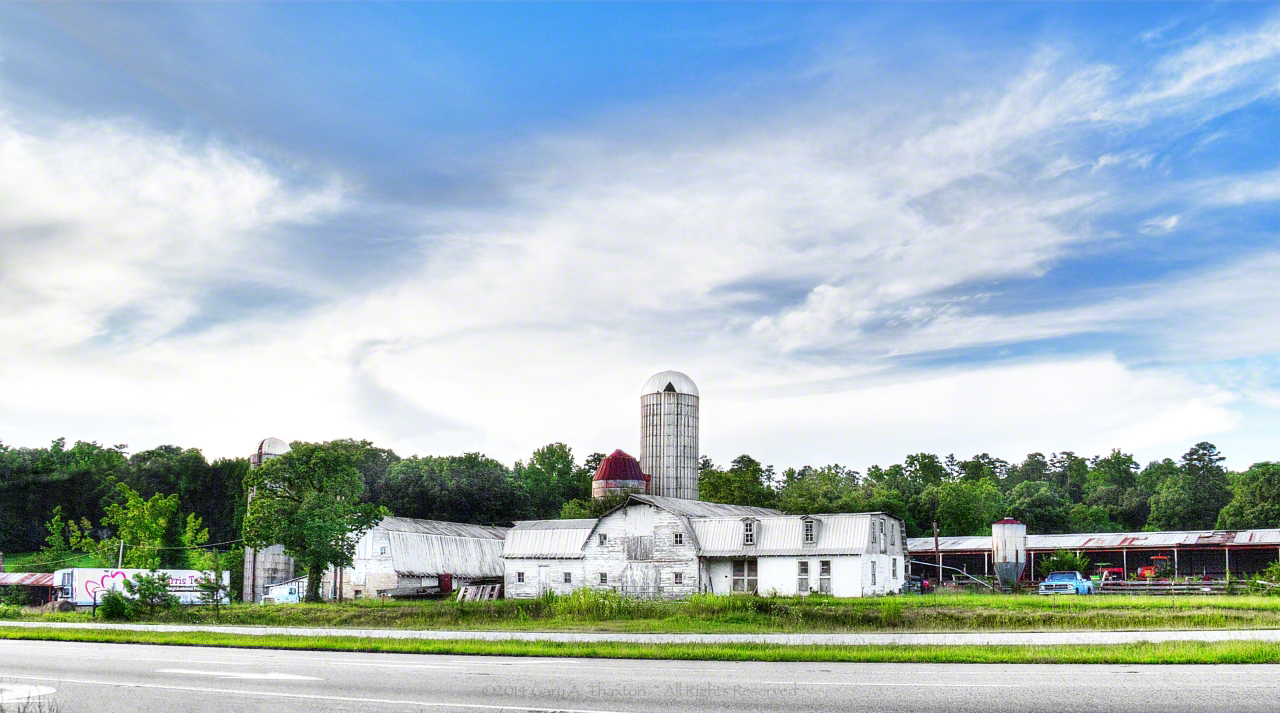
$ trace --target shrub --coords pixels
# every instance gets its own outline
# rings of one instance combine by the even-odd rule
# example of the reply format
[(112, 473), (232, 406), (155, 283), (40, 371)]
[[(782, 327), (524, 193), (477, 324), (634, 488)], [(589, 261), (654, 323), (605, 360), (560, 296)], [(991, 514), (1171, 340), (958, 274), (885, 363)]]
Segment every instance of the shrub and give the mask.
[(1054, 571), (1078, 571), (1082, 574), (1086, 573), (1091, 563), (1088, 557), (1066, 550), (1058, 550), (1054, 554), (1039, 561), (1036, 568), (1039, 575), (1042, 579)]
[(143, 573), (135, 574), (133, 578), (124, 580), (123, 584), (126, 592), (133, 597), (133, 606), (140, 610), (145, 608), (148, 617), (153, 617), (158, 609), (163, 610), (171, 609), (178, 605), (179, 599), (169, 591), (169, 574), (152, 570), (149, 574)]
[(130, 601), (119, 591), (111, 590), (102, 595), (99, 610), (105, 620), (121, 621), (130, 619)]

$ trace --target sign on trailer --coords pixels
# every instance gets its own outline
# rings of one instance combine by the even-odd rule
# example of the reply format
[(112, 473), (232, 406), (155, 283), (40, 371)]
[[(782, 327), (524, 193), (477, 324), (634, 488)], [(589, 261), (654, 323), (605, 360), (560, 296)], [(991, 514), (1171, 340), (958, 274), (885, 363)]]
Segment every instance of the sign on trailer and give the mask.
[[(133, 569), (74, 568), (58, 570), (54, 573), (54, 585), (57, 599), (71, 602), (77, 606), (90, 606), (101, 603), (102, 595), (107, 591), (124, 591), (123, 583), (137, 574), (149, 574), (151, 570)], [(181, 604), (197, 604), (202, 602), (198, 583), (213, 574), (196, 570), (156, 570), (169, 575), (169, 591), (178, 597)], [(230, 572), (223, 571), (223, 585), (230, 586)], [(222, 603), (229, 603), (229, 598), (224, 594)]]

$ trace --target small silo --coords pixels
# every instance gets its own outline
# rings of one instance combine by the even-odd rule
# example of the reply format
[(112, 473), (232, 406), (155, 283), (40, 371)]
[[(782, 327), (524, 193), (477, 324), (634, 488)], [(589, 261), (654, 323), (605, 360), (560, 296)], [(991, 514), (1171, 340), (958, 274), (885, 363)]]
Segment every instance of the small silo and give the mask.
[(697, 387), (687, 375), (676, 371), (665, 371), (654, 375), (646, 381), (642, 390), (642, 433), (640, 457), (640, 469), (650, 477), (649, 493), (653, 495), (698, 500), (699, 453), (699, 395)]
[(592, 485), (592, 498), (601, 498), (611, 494), (630, 493), (647, 493), (650, 479), (642, 470), (637, 460), (620, 449), (615, 451), (604, 459), (593, 476)]
[(1027, 564), (1026, 525), (1010, 517), (992, 524), (992, 551), (995, 571), (1000, 584), (1010, 586), (1020, 578)]
[[(261, 601), (269, 586), (293, 578), (295, 564), (293, 558), (285, 554), (282, 545), (275, 545), (260, 549), (245, 548), (244, 554), (243, 601), (256, 603)], [(270, 437), (260, 441), (250, 459), (250, 469), (259, 467), (266, 461), (280, 456), (290, 451), (290, 446), (280, 439)], [(248, 500), (252, 500), (254, 494), (250, 491), (247, 495)]]

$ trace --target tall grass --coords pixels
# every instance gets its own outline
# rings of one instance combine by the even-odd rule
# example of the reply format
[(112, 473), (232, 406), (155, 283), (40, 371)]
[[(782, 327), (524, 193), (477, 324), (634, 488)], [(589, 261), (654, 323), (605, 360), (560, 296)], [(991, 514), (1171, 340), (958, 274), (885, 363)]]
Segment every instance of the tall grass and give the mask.
[[(213, 622), (212, 612), (203, 607), (187, 607), (149, 620), (160, 623), (218, 623), (234, 625), (358, 628), (708, 632), (826, 632), (892, 630), (907, 631), (1058, 630), (1206, 628), (1280, 628), (1280, 598), (1260, 596), (1196, 596), (1176, 597), (1132, 596), (1053, 597), (971, 594), (840, 599), (817, 595), (804, 598), (698, 594), (681, 601), (633, 599), (612, 593), (583, 589), (567, 595), (479, 602), (358, 600), (341, 604), (235, 605), (224, 608), (220, 622)], [(88, 614), (25, 613), (13, 607), (0, 607), (0, 618), (45, 621), (90, 621)]]

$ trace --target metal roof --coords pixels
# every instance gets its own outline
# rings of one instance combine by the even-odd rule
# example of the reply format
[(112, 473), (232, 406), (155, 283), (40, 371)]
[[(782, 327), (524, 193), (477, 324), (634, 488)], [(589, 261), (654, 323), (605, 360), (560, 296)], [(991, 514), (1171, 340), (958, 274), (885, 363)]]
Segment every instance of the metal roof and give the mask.
[(54, 580), (54, 573), (0, 573), (0, 586), (33, 586), (52, 587)]
[(396, 517), (384, 517), (376, 526), (387, 531), (436, 535), (466, 538), (476, 538), (502, 540), (506, 532), (506, 528), (452, 522)]
[[(842, 513), (796, 516), (761, 517), (756, 520), (755, 545), (749, 546), (743, 544), (743, 518), (698, 518), (691, 521), (701, 548), (699, 555), (708, 557), (822, 555), (857, 554), (868, 552), (870, 540), (870, 522), (880, 513)], [(817, 521), (816, 542), (810, 546), (803, 543), (803, 521), (807, 518)], [(896, 525), (897, 519), (890, 516), (883, 516), (891, 520)]]
[(290, 451), (290, 445), (279, 438), (269, 437), (260, 441), (254, 451), (259, 455), (267, 455), (276, 456), (281, 455)]
[(505, 571), (502, 562), (504, 540), (499, 538), (426, 534), (415, 532), (391, 530), (388, 533), (393, 569), (402, 576), (426, 577), (447, 574), (465, 578), (501, 577)]
[(709, 517), (754, 516), (758, 517), (781, 516), (782, 512), (767, 508), (714, 503), (670, 497), (639, 494), (631, 494), (627, 502), (641, 502), (663, 509), (673, 514), (692, 518)]
[(594, 481), (625, 481), (649, 483), (650, 477), (642, 472), (638, 461), (633, 457), (619, 449), (602, 460), (592, 479)]
[[(1280, 529), (1263, 529), (1259, 530), (1235, 531), (1220, 530), (1119, 533), (1098, 533), (1035, 535), (1027, 535), (1027, 549), (1032, 550), (1050, 550), (1129, 549), (1210, 546), (1216, 547), (1228, 544), (1280, 544)], [(988, 551), (992, 548), (991, 536), (939, 537), (939, 549), (944, 552), (961, 552)], [(927, 554), (935, 550), (932, 536), (908, 539), (909, 550), (913, 553)]]
[(1255, 530), (1241, 531), (1237, 532), (1234, 540), (1234, 544), (1275, 544), (1280, 545), (1280, 529), (1261, 529)]
[(668, 390), (668, 386), (677, 393), (699, 396), (698, 390), (692, 379), (679, 371), (667, 370), (654, 375), (647, 380), (642, 389), (642, 396), (652, 394), (660, 393)]
[(598, 521), (594, 519), (567, 519), (567, 520), (518, 521), (513, 528), (507, 531), (502, 555), (504, 559), (521, 558), (550, 559), (581, 559), (583, 555), (583, 546)]

